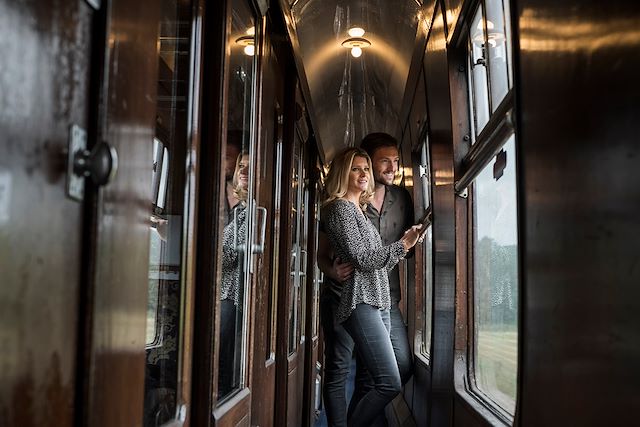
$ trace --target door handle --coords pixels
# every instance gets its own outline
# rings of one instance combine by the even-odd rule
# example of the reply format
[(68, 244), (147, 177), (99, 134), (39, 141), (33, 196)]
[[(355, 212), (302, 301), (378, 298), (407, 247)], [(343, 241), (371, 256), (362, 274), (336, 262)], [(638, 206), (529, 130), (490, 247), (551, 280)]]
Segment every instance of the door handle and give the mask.
[(118, 158), (116, 150), (105, 142), (100, 142), (94, 146), (92, 150), (87, 150), (87, 132), (79, 126), (74, 124), (70, 126), (67, 153), (67, 171), (66, 194), (72, 199), (79, 201), (84, 200), (85, 181), (89, 176), (95, 185), (102, 186), (110, 182), (115, 176), (118, 164)]
[(89, 177), (96, 186), (103, 186), (112, 181), (116, 174), (118, 166), (118, 158), (116, 149), (103, 141), (95, 145), (91, 151), (85, 149), (79, 150), (73, 154), (73, 170), (74, 174), (83, 177)]
[(267, 208), (259, 206), (256, 208), (256, 212), (262, 212), (259, 224), (259, 234), (260, 238), (259, 243), (252, 245), (252, 252), (255, 254), (260, 254), (264, 253), (265, 245), (266, 228)]

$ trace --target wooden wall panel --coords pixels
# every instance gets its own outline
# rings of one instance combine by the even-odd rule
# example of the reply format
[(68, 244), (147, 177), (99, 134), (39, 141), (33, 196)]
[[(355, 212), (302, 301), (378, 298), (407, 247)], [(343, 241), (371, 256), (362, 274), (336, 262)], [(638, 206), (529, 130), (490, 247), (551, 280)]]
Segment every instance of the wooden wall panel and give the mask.
[(514, 51), (518, 105), (517, 120), (521, 199), (519, 212), (521, 225), (523, 296), (520, 358), (519, 420), (521, 425), (627, 425), (637, 423), (637, 414), (629, 410), (640, 406), (640, 366), (640, 312), (637, 308), (640, 297), (640, 270), (638, 260), (640, 233), (638, 184), (640, 180), (638, 130), (640, 86), (636, 72), (640, 64), (640, 3), (618, 0), (605, 3), (593, 0), (573, 1), (525, 0), (516, 2), (515, 23), (520, 36)]
[(145, 339), (149, 258), (148, 251), (151, 202), (152, 150), (155, 131), (157, 68), (158, 64), (156, 47), (160, 6), (154, 1), (138, 1), (114, 0), (109, 3), (103, 101), (100, 119), (100, 136), (119, 152), (119, 168), (114, 181), (100, 190), (93, 202), (94, 234), (92, 240), (95, 262), (92, 268), (93, 290), (89, 303), (89, 361), (87, 379), (86, 421), (92, 426), (137, 426), (141, 424), (144, 392)]
[(0, 343), (0, 426), (71, 426), (74, 422), (78, 329), (78, 302), (81, 285), (80, 269), (82, 234), (82, 204), (65, 197), (66, 153), (70, 124), (76, 124), (87, 130), (89, 113), (89, 91), (93, 10), (83, 1), (58, 1), (23, 2), (0, 0), (0, 62)]

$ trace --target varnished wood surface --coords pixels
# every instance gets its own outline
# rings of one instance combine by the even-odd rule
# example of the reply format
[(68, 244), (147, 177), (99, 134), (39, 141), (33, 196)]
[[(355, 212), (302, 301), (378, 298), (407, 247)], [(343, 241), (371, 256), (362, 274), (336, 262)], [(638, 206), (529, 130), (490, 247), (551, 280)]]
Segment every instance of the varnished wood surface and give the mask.
[(94, 262), (92, 267), (93, 289), (88, 305), (89, 318), (85, 320), (89, 329), (88, 347), (89, 363), (86, 373), (86, 422), (92, 426), (137, 426), (141, 424), (144, 390), (145, 337), (147, 302), (149, 227), (151, 205), (152, 145), (155, 132), (156, 90), (158, 60), (156, 50), (159, 14), (158, 5), (153, 1), (130, 2), (123, 0), (114, 0), (108, 4), (110, 8), (107, 29), (106, 62), (99, 128), (99, 136), (119, 152), (119, 167), (116, 177), (112, 183), (98, 190), (92, 214), (94, 219), (93, 240)]
[[(640, 169), (637, 164), (640, 153), (637, 124), (640, 113), (640, 86), (636, 72), (640, 64), (640, 3), (618, 0), (603, 3), (595, 0), (560, 2), (545, 0), (523, 0), (514, 5), (514, 27), (520, 36), (514, 50), (518, 104), (517, 143), (520, 175), (519, 202), (523, 310), (520, 353), (519, 423), (526, 426), (541, 425), (624, 426), (638, 423), (636, 409), (639, 405), (640, 355), (640, 270), (638, 262), (640, 227), (638, 219)], [(558, 33), (562, 27), (571, 35), (564, 43)]]
[(278, 260), (274, 255), (278, 253), (276, 245), (279, 244), (281, 212), (280, 199), (281, 195), (275, 187), (276, 181), (276, 153), (278, 142), (282, 140), (282, 125), (277, 122), (282, 112), (284, 93), (283, 72), (279, 64), (271, 43), (269, 21), (265, 19), (266, 38), (263, 43), (264, 49), (261, 56), (260, 71), (260, 108), (259, 119), (260, 123), (259, 144), (256, 173), (259, 178), (256, 183), (257, 204), (267, 209), (267, 215), (265, 239), (265, 251), (257, 260), (252, 302), (253, 306), (253, 344), (251, 384), (252, 394), (257, 397), (252, 399), (251, 416), (251, 424), (267, 427), (274, 425), (275, 378), (276, 372), (275, 358), (271, 358), (271, 352), (276, 350), (271, 337), (276, 335), (276, 325), (272, 323), (272, 312), (277, 307), (277, 275)]
[(83, 284), (80, 279), (82, 228), (82, 204), (66, 197), (65, 190), (67, 140), (71, 123), (88, 129), (92, 20), (95, 12), (83, 1), (16, 2), (12, 0), (0, 0), (0, 27), (2, 34), (0, 45), (0, 188), (0, 343), (0, 426), (71, 426), (74, 422), (74, 408), (77, 404), (75, 390), (77, 359), (79, 293)]

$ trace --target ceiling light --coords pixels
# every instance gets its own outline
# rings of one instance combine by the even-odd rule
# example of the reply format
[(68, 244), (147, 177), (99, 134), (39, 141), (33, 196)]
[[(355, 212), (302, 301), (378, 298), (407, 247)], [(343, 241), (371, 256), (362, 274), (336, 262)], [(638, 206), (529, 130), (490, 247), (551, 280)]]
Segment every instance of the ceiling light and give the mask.
[(365, 30), (359, 27), (354, 27), (348, 30), (349, 37), (361, 37), (365, 34)]
[(371, 46), (371, 42), (365, 38), (359, 37), (352, 37), (342, 42), (342, 46), (346, 47), (351, 49), (351, 53), (353, 57), (360, 57), (362, 54), (362, 49)]
[(255, 46), (252, 44), (248, 44), (250, 45), (245, 46), (243, 50), (246, 56), (254, 56), (255, 52)]
[[(243, 50), (245, 55), (252, 56), (255, 54), (255, 42), (254, 35), (252, 34), (250, 35), (242, 36), (236, 39), (236, 43), (241, 46), (245, 46)], [(252, 27), (247, 31), (248, 34), (251, 30), (255, 31), (254, 27)]]

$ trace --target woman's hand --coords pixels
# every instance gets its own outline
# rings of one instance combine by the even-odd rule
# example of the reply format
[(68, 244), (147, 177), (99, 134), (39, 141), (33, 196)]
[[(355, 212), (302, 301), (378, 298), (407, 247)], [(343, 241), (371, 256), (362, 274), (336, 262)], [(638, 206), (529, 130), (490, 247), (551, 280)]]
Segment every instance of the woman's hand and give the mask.
[(404, 235), (401, 239), (406, 252), (407, 251), (412, 248), (417, 242), (420, 236), (420, 231), (422, 228), (421, 224), (415, 225), (405, 231)]

